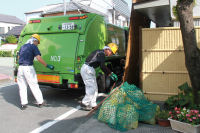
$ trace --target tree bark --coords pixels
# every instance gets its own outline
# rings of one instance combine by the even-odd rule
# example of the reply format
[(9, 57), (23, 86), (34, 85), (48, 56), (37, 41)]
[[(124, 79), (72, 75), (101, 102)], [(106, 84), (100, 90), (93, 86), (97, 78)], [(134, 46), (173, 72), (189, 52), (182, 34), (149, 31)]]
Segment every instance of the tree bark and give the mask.
[(195, 32), (193, 20), (193, 9), (194, 5), (193, 0), (179, 0), (177, 3), (177, 10), (178, 18), (180, 22), (180, 26), (182, 35), (183, 45), (184, 45), (185, 59), (186, 67), (188, 71), (191, 83), (193, 89), (194, 99), (195, 104), (200, 104), (200, 98), (198, 94), (198, 91), (200, 91), (200, 51), (198, 47), (197, 46), (196, 34)]
[(140, 50), (140, 30), (142, 28), (149, 28), (150, 26), (150, 20), (146, 17), (139, 13), (138, 13), (135, 11), (133, 5), (132, 7), (131, 16), (130, 21), (129, 34), (127, 51), (126, 60), (125, 70), (124, 74), (123, 81), (127, 81), (130, 84), (134, 84), (137, 86), (139, 86), (139, 74), (140, 70), (139, 66), (140, 60), (139, 62)]

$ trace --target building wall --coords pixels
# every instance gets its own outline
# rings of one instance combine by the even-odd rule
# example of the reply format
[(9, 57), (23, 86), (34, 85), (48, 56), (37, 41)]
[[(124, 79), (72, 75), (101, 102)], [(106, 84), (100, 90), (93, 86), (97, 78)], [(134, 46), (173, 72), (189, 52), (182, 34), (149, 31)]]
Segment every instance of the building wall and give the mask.
[[(196, 3), (193, 10), (194, 22), (194, 26), (200, 26), (200, 0), (196, 0)], [(180, 27), (180, 25), (179, 21), (177, 21), (172, 11), (174, 11), (172, 9), (175, 5), (176, 7), (176, 0), (170, 0), (171, 15), (173, 22), (173, 26), (176, 27)]]
[[(65, 14), (62, 12), (58, 13), (48, 14), (44, 15), (44, 17), (55, 16), (61, 16)], [(67, 14), (65, 15), (76, 14), (80, 14), (80, 12), (83, 13), (87, 13), (83, 11), (77, 12), (79, 11), (69, 11), (65, 13)]]
[(2, 37), (0, 35), (0, 44), (1, 46), (1, 41)]
[[(120, 4), (123, 4), (119, 2), (121, 1), (114, 2), (119, 4), (114, 5), (114, 4), (113, 0), (92, 0), (91, 3), (87, 1), (75, 0), (73, 1), (79, 2), (86, 5), (90, 6), (90, 7), (99, 11), (103, 13), (108, 15), (108, 22), (119, 26), (128, 26), (129, 22), (129, 18), (127, 18), (123, 15), (122, 14), (121, 12), (125, 12), (123, 7), (121, 8), (120, 9)], [(115, 19), (114, 17), (115, 15)]]
[(8, 23), (0, 22), (0, 34), (5, 34), (14, 27), (16, 26), (20, 26), (20, 24), (16, 24)]
[[(194, 25), (195, 26), (200, 26), (200, 16), (199, 18), (195, 18), (193, 19)], [(176, 20), (173, 21), (173, 26), (176, 27), (180, 27), (180, 22)]]
[[(103, 13), (107, 15), (108, 15), (108, 19), (109, 23), (115, 24), (121, 26), (128, 26), (129, 22), (129, 18), (126, 17), (121, 14), (123, 13), (121, 13), (115, 9), (115, 20), (113, 16), (114, 16), (114, 12), (113, 11), (114, 7), (113, 2), (112, 0), (91, 0), (93, 1), (87, 0), (72, 0), (74, 1), (85, 5), (97, 10), (98, 11)], [(41, 12), (36, 12), (24, 14), (26, 15), (26, 22), (27, 24), (29, 20), (31, 19), (29, 18), (37, 18), (41, 17), (41, 15), (43, 12), (41, 7)], [(63, 13), (61, 12), (59, 13), (54, 13), (46, 15), (45, 16), (45, 17), (50, 16), (54, 16), (63, 15)], [(49, 11), (50, 11), (50, 8), (44, 7), (42, 8), (44, 8)], [(73, 12), (69, 13), (68, 12), (65, 14), (74, 14)], [(121, 7), (119, 6), (121, 5), (117, 5), (117, 8)], [(122, 11), (125, 11), (125, 9), (122, 9)]]
[(11, 51), (12, 53), (13, 54), (14, 54), (14, 50), (17, 48), (17, 44), (2, 44), (4, 45), (0, 45), (0, 51)]
[[(179, 86), (186, 82), (190, 83), (189, 76), (185, 66), (185, 59), (183, 45), (182, 41), (181, 32), (179, 28), (169, 27), (171, 28), (155, 28), (151, 29), (147, 28), (142, 29), (142, 43), (141, 70), (140, 74), (141, 80), (141, 86), (140, 86), (143, 90), (146, 97), (151, 100), (162, 101), (166, 100), (170, 96), (178, 94), (178, 86)], [(196, 33), (198, 46), (200, 49), (200, 27), (196, 27)]]
[(109, 13), (108, 12), (108, 9), (112, 9), (113, 8), (112, 5), (111, 0), (92, 0), (90, 3), (90, 0), (85, 0), (87, 1), (83, 0), (73, 0), (73, 1), (86, 5), (99, 11), (105, 14)]
[(37, 13), (33, 13), (25, 14), (26, 18), (25, 16), (26, 20), (26, 23), (28, 23), (31, 18), (37, 18), (41, 17), (42, 12), (35, 12)]

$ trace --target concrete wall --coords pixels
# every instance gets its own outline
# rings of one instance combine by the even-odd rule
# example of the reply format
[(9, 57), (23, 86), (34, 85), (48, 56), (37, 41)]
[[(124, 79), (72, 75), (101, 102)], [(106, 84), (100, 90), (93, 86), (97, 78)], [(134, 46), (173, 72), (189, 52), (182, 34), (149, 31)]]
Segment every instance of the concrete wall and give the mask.
[(2, 66), (13, 67), (14, 65), (14, 58), (12, 57), (0, 57), (0, 66)]
[(3, 44), (5, 45), (0, 45), (0, 51), (11, 51), (12, 53), (13, 54), (14, 54), (14, 50), (17, 48), (17, 44)]

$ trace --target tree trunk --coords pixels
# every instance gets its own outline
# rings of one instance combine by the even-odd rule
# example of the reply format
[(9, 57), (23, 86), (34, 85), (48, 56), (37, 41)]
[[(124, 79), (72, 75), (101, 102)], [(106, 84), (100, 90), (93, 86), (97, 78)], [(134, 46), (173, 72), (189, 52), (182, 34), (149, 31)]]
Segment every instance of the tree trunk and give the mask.
[(135, 11), (133, 5), (132, 7), (131, 16), (130, 20), (129, 35), (127, 51), (126, 60), (125, 70), (124, 74), (123, 81), (127, 81), (130, 84), (134, 84), (137, 86), (139, 86), (140, 82), (139, 84), (140, 79), (139, 81), (140, 63), (139, 59), (140, 53), (140, 38), (141, 38), (140, 34), (140, 30), (142, 27), (145, 28), (150, 27), (150, 20), (146, 17), (139, 13), (138, 13)]
[(200, 89), (200, 51), (198, 47), (197, 46), (196, 34), (195, 32), (193, 20), (193, 9), (194, 5), (193, 0), (179, 0), (177, 3), (177, 12), (180, 23), (180, 26), (182, 35), (183, 45), (184, 45), (185, 59), (186, 67), (188, 71), (191, 82), (191, 83), (193, 90), (194, 97), (194, 101), (196, 104), (200, 104), (200, 97), (198, 96), (198, 92)]

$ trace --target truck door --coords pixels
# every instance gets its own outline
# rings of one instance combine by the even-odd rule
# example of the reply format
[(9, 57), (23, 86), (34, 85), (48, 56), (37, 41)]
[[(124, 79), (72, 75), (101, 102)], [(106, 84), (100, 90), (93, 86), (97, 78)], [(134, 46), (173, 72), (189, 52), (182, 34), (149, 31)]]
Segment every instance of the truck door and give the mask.
[(69, 74), (74, 74), (74, 68), (77, 50), (79, 35), (78, 33), (55, 33), (53, 34), (40, 34), (41, 38), (41, 44), (38, 46), (42, 55), (42, 57), (48, 65), (49, 64), (54, 65), (55, 69), (52, 71), (44, 67), (37, 61), (34, 62), (34, 66), (38, 74), (39, 73), (47, 73), (45, 72), (57, 74), (60, 73), (64, 74), (68, 73)]

